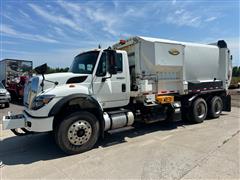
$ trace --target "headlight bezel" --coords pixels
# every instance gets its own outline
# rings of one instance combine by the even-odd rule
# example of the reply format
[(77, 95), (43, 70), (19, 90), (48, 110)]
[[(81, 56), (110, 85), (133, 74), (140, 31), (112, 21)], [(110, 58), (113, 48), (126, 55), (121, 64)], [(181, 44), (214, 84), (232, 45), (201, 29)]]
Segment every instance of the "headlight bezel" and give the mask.
[(47, 95), (40, 95), (35, 97), (32, 102), (31, 107), (32, 110), (37, 110), (43, 107), (49, 103), (52, 99), (56, 97), (55, 95), (51, 95), (45, 94)]

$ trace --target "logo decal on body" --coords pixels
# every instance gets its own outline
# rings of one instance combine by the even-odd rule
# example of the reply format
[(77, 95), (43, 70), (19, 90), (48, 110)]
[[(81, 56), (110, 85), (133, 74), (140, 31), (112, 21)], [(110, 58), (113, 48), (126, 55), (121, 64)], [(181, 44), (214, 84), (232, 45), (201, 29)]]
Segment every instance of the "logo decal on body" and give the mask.
[(181, 53), (175, 48), (173, 48), (168, 51), (169, 53), (169, 54), (173, 55), (177, 55)]

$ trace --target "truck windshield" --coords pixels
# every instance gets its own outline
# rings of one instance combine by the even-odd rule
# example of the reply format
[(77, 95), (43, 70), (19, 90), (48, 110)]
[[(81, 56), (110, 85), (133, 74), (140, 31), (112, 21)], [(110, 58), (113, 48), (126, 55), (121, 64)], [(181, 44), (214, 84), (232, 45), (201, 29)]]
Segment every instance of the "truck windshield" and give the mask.
[(99, 54), (99, 51), (90, 51), (92, 52), (88, 52), (80, 54), (74, 58), (74, 60), (69, 70), (69, 72), (75, 73), (86, 74), (92, 74), (94, 68)]

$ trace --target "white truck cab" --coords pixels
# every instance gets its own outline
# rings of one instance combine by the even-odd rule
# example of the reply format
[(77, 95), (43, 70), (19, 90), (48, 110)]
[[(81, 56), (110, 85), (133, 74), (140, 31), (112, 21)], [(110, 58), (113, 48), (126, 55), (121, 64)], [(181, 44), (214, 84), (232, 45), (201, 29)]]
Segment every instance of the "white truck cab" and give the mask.
[[(230, 111), (230, 97), (227, 92), (228, 83), (230, 78), (229, 71), (231, 62), (230, 53), (225, 42), (220, 41), (214, 45), (205, 45), (186, 43), (152, 38), (134, 37), (125, 41), (121, 41), (113, 46), (113, 48), (103, 49), (97, 49), (84, 52), (76, 56), (68, 72), (45, 75), (47, 64), (34, 68), (39, 75), (31, 78), (25, 87), (24, 102), (25, 109), (21, 115), (14, 115), (10, 114), (3, 117), (3, 129), (10, 129), (17, 135), (24, 135), (18, 131), (19, 128), (27, 134), (35, 132), (44, 132), (53, 131), (56, 142), (61, 149), (68, 154), (73, 154), (87, 151), (93, 147), (99, 137), (104, 137), (104, 132), (132, 125), (138, 121), (146, 123), (151, 123), (164, 120), (173, 121), (177, 121), (182, 119), (198, 123), (202, 122), (208, 116), (214, 118), (218, 118), (223, 110)], [(203, 72), (198, 72), (197, 68), (205, 68)], [(201, 59), (209, 63), (198, 63)]]

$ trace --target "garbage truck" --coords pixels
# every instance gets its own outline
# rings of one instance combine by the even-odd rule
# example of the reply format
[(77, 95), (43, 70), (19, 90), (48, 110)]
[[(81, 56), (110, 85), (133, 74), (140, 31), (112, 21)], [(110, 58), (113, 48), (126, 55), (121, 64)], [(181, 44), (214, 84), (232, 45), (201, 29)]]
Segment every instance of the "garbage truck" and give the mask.
[(122, 40), (106, 49), (95, 49), (80, 53), (74, 59), (68, 73), (46, 74), (46, 63), (34, 69), (39, 75), (31, 78), (25, 88), (24, 101), (25, 110), (20, 114), (10, 113), (3, 117), (3, 130), (11, 129), (16, 135), (25, 135), (36, 132), (45, 132), (52, 131), (57, 145), (67, 154), (75, 154), (90, 150), (100, 138), (104, 138), (105, 133), (114, 130), (131, 126), (138, 122), (143, 123), (155, 123), (161, 121), (177, 121), (182, 120), (194, 123), (201, 123), (207, 118), (218, 118), (223, 111), (231, 111), (231, 98), (228, 92), (228, 87), (231, 81), (232, 57), (224, 39), (208, 45), (137, 36)]

